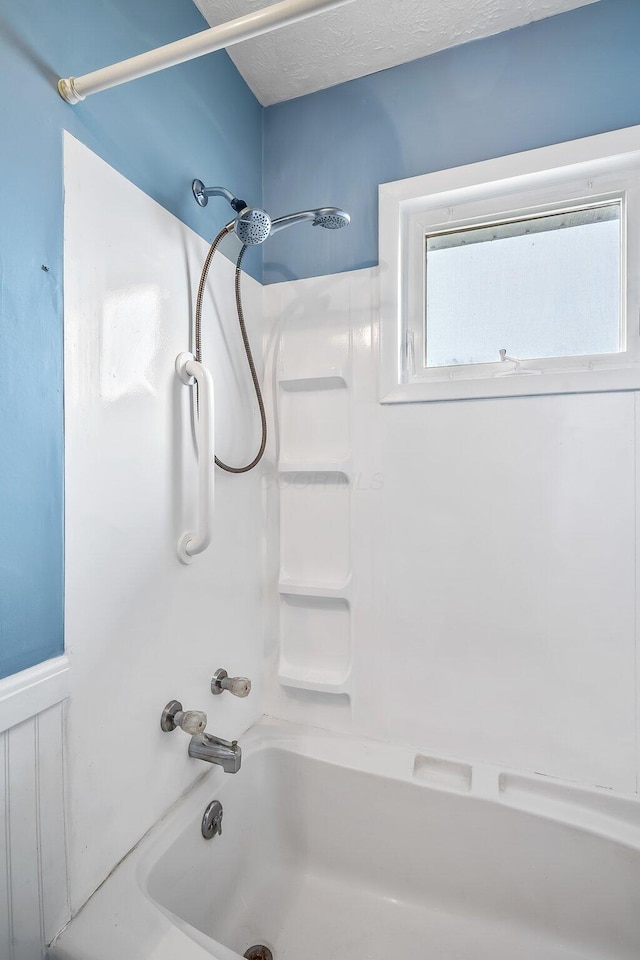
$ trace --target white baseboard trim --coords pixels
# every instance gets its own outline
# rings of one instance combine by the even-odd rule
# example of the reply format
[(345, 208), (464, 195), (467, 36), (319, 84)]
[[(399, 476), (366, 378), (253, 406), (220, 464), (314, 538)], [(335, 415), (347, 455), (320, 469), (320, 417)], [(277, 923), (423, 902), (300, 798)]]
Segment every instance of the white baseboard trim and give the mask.
[(61, 656), (44, 662), (6, 678), (0, 680), (0, 733), (32, 717), (67, 698), (70, 691), (70, 665), (66, 656)]

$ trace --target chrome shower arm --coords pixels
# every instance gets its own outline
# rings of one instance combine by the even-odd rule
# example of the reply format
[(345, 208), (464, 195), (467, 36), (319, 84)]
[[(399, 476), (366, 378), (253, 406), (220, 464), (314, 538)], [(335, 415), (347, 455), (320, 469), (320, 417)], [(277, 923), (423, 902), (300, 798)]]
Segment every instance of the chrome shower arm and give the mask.
[(226, 199), (232, 208), (237, 212), (239, 212), (247, 207), (246, 201), (237, 198), (226, 188), (219, 186), (209, 187), (205, 187), (201, 180), (195, 179), (192, 183), (192, 188), (193, 194), (198, 204), (202, 207), (207, 206), (209, 196), (220, 196)]

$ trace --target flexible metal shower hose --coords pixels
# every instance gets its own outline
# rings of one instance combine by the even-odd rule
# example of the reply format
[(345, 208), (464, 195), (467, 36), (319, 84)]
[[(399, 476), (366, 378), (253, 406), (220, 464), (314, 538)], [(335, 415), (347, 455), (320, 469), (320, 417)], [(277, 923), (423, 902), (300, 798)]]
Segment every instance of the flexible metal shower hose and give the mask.
[[(229, 473), (239, 474), (249, 472), (259, 463), (263, 456), (267, 440), (267, 420), (261, 391), (245, 323), (241, 295), (241, 265), (247, 246), (243, 245), (236, 261), (235, 278), (235, 298), (238, 320), (246, 356), (254, 387), (261, 420), (261, 441), (259, 449), (254, 459), (249, 463), (241, 467), (230, 466), (215, 456), (215, 464)], [(201, 321), (203, 297), (209, 270), (213, 257), (220, 242), (231, 231), (232, 226), (228, 225), (217, 235), (211, 245), (204, 262), (197, 294), (195, 317), (195, 360), (202, 361), (201, 339), (202, 325)]]

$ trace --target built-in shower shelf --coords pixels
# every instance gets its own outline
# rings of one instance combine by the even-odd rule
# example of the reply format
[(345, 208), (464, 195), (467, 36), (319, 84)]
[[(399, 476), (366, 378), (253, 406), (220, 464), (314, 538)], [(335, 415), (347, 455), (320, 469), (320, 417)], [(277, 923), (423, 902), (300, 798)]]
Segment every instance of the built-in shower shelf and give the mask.
[(344, 482), (348, 482), (351, 471), (351, 462), (348, 460), (340, 460), (332, 461), (328, 460), (308, 461), (280, 460), (278, 467), (279, 473), (284, 474), (307, 474), (320, 476), (325, 475), (338, 479), (342, 478)]
[(350, 522), (354, 472), (352, 441), (352, 381), (351, 332), (349, 316), (332, 294), (309, 303), (320, 323), (306, 325), (303, 331), (293, 324), (283, 329), (276, 375), (280, 457), (277, 464), (280, 507), (279, 649), (276, 675), (283, 694), (294, 704), (310, 705), (322, 715), (336, 717), (336, 711), (351, 711), (352, 663), (351, 559)]
[(287, 596), (314, 597), (320, 598), (339, 599), (348, 600), (350, 584), (350, 579), (340, 584), (330, 585), (288, 580), (281, 580), (279, 584), (279, 594)]
[(297, 689), (306, 690), (330, 694), (350, 694), (350, 675), (334, 679), (329, 676), (324, 676), (320, 674), (307, 673), (301, 674), (284, 673), (280, 672), (278, 676), (279, 681), (282, 686)]
[(347, 383), (344, 371), (340, 368), (334, 368), (336, 369), (319, 372), (311, 371), (308, 375), (295, 377), (283, 377), (278, 379), (279, 384), (284, 390), (291, 391), (308, 391), (328, 389), (328, 390), (346, 388)]

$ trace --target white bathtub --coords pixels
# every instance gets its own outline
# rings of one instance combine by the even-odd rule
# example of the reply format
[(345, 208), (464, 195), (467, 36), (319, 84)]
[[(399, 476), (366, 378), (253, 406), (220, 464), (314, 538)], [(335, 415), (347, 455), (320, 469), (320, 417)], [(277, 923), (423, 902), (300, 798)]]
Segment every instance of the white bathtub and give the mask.
[[(474, 768), (418, 756), (406, 749), (263, 722), (244, 738), (243, 769), (232, 777), (215, 768), (144, 839), (92, 898), (54, 945), (53, 957), (66, 960), (235, 960), (251, 945), (262, 943), (273, 949), (274, 960), (490, 960), (636, 960), (640, 955), (640, 805), (635, 801), (488, 768)], [(224, 806), (223, 835), (206, 842), (199, 831), (203, 810), (213, 798)]]

